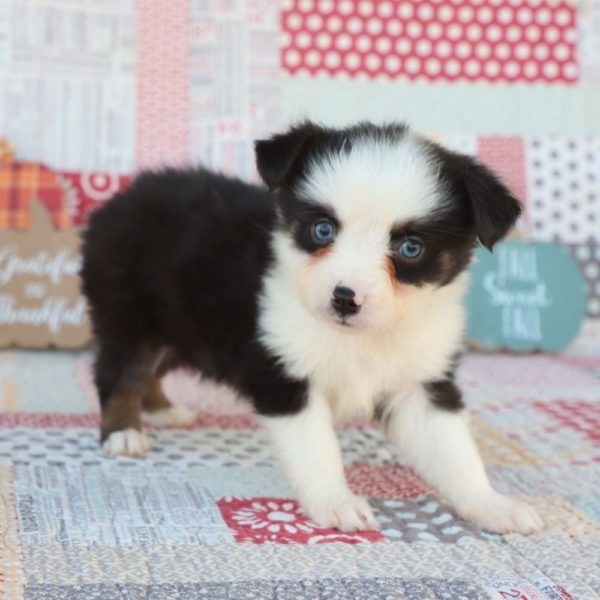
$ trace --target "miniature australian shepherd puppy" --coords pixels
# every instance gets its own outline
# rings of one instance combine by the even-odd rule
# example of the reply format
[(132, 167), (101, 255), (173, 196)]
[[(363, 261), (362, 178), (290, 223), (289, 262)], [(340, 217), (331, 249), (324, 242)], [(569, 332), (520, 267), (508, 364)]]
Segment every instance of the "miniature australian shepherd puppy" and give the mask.
[(468, 426), (467, 415), (454, 376), (465, 320), (463, 301), (473, 249), (479, 241), (489, 249), (504, 236), (520, 214), (520, 204), (494, 174), (472, 158), (449, 151), (413, 133), (403, 125), (378, 126), (368, 123), (337, 130), (306, 122), (256, 144), (257, 169), (269, 190), (201, 169), (141, 173), (129, 187), (93, 214), (84, 237), (82, 278), (98, 343), (95, 376), (102, 412), (101, 441), (107, 454), (143, 455), (150, 445), (141, 427), (142, 417), (155, 424), (178, 424), (189, 417), (182, 408), (172, 406), (160, 389), (160, 378), (169, 370), (182, 364), (229, 385), (250, 401), (267, 431), (303, 509), (317, 525), (349, 531), (378, 527), (367, 501), (349, 491), (333, 423), (351, 417), (370, 417), (378, 421), (406, 464), (411, 465), (463, 517), (496, 532), (534, 532), (544, 526), (534, 508), (520, 500), (502, 495), (492, 488)]

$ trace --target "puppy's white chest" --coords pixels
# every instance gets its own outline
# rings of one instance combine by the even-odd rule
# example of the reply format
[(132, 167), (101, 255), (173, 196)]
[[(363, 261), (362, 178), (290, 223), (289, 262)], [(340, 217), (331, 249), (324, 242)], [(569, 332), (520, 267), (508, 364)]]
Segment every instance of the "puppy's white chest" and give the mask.
[(310, 383), (327, 395), (336, 416), (343, 418), (358, 416), (371, 416), (376, 402), (383, 394), (410, 384), (409, 378), (403, 364), (402, 352), (389, 343), (376, 344), (359, 339), (336, 340), (331, 345), (328, 357), (324, 346), (322, 360), (316, 367)]
[(311, 389), (329, 397), (337, 417), (372, 416), (375, 403), (385, 394), (413, 387), (417, 384), (442, 378), (450, 365), (452, 356), (460, 345), (463, 319), (463, 313), (458, 294), (447, 286), (445, 290), (436, 291), (439, 302), (430, 302), (426, 310), (414, 311), (390, 325), (387, 329), (352, 330), (318, 320), (308, 313), (292, 294), (283, 293), (276, 287), (264, 298), (260, 323), (263, 343), (279, 358), (289, 376), (307, 380)]

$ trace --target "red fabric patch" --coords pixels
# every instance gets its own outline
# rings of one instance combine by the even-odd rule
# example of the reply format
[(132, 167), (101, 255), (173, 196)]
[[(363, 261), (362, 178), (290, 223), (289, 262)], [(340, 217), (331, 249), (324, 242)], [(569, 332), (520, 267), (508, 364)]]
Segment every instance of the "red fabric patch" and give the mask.
[(335, 529), (319, 528), (306, 517), (295, 500), (276, 498), (221, 498), (216, 502), (226, 523), (233, 531), (236, 541), (241, 542), (263, 543), (267, 542), (278, 543), (293, 543), (308, 544), (338, 542), (354, 544), (358, 543), (386, 541), (384, 537), (378, 530), (345, 533)]
[(600, 404), (582, 400), (560, 400), (552, 402), (534, 402), (533, 405), (539, 410), (556, 420), (562, 425), (578, 432), (582, 434), (596, 445), (600, 445)]
[(282, 14), (283, 43), (281, 59), (284, 69), (293, 74), (382, 78), (399, 78), (434, 80), (479, 80), (513, 82), (575, 83), (578, 78), (576, 51), (577, 32), (575, 7), (567, 2), (525, 0), (517, 4), (504, 0), (405, 0), (398, 2), (387, 0), (354, 2), (350, 0), (288, 0)]
[(412, 469), (395, 465), (385, 466), (378, 466), (370, 464), (357, 464), (345, 468), (348, 483), (353, 492), (359, 495), (374, 498), (403, 499), (414, 499), (432, 491), (415, 473)]
[(130, 176), (104, 172), (61, 172), (57, 175), (70, 212), (76, 225), (84, 224), (90, 212), (112, 197), (117, 192), (126, 188), (130, 180)]
[[(80, 427), (98, 427), (100, 422), (98, 413), (73, 414), (53, 413), (12, 412), (0, 412), (0, 427), (28, 427), (51, 428)], [(252, 414), (242, 415), (221, 415), (210, 413), (198, 413), (193, 423), (182, 428), (186, 429), (207, 428), (234, 429), (257, 429), (258, 425)]]
[(98, 428), (100, 421), (98, 413), (76, 414), (48, 413), (2, 412), (0, 415), (0, 427), (21, 427), (44, 428), (54, 428), (81, 427)]

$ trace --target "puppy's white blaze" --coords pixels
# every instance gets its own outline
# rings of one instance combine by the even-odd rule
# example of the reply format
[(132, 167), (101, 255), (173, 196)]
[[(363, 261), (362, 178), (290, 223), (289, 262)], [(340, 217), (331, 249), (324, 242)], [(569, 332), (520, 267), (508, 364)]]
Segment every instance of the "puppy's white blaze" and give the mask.
[(373, 223), (384, 225), (387, 229), (396, 222), (401, 223), (429, 215), (439, 209), (444, 201), (437, 182), (438, 166), (430, 156), (420, 139), (408, 132), (403, 138), (393, 143), (366, 138), (353, 140), (351, 151), (333, 154), (311, 162), (297, 192), (308, 199), (332, 206), (343, 223), (359, 219), (363, 221), (369, 217)]

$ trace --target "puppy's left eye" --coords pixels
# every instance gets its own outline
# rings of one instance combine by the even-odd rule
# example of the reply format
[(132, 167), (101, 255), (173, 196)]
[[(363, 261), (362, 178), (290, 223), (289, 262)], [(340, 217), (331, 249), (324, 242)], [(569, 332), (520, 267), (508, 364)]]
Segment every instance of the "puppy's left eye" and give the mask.
[(398, 248), (398, 252), (402, 258), (411, 261), (418, 259), (423, 253), (423, 244), (420, 240), (413, 238), (408, 238), (402, 242)]
[(323, 219), (316, 222), (312, 227), (312, 234), (314, 239), (320, 244), (326, 244), (330, 243), (334, 240), (336, 233), (336, 229), (334, 223), (327, 219)]

